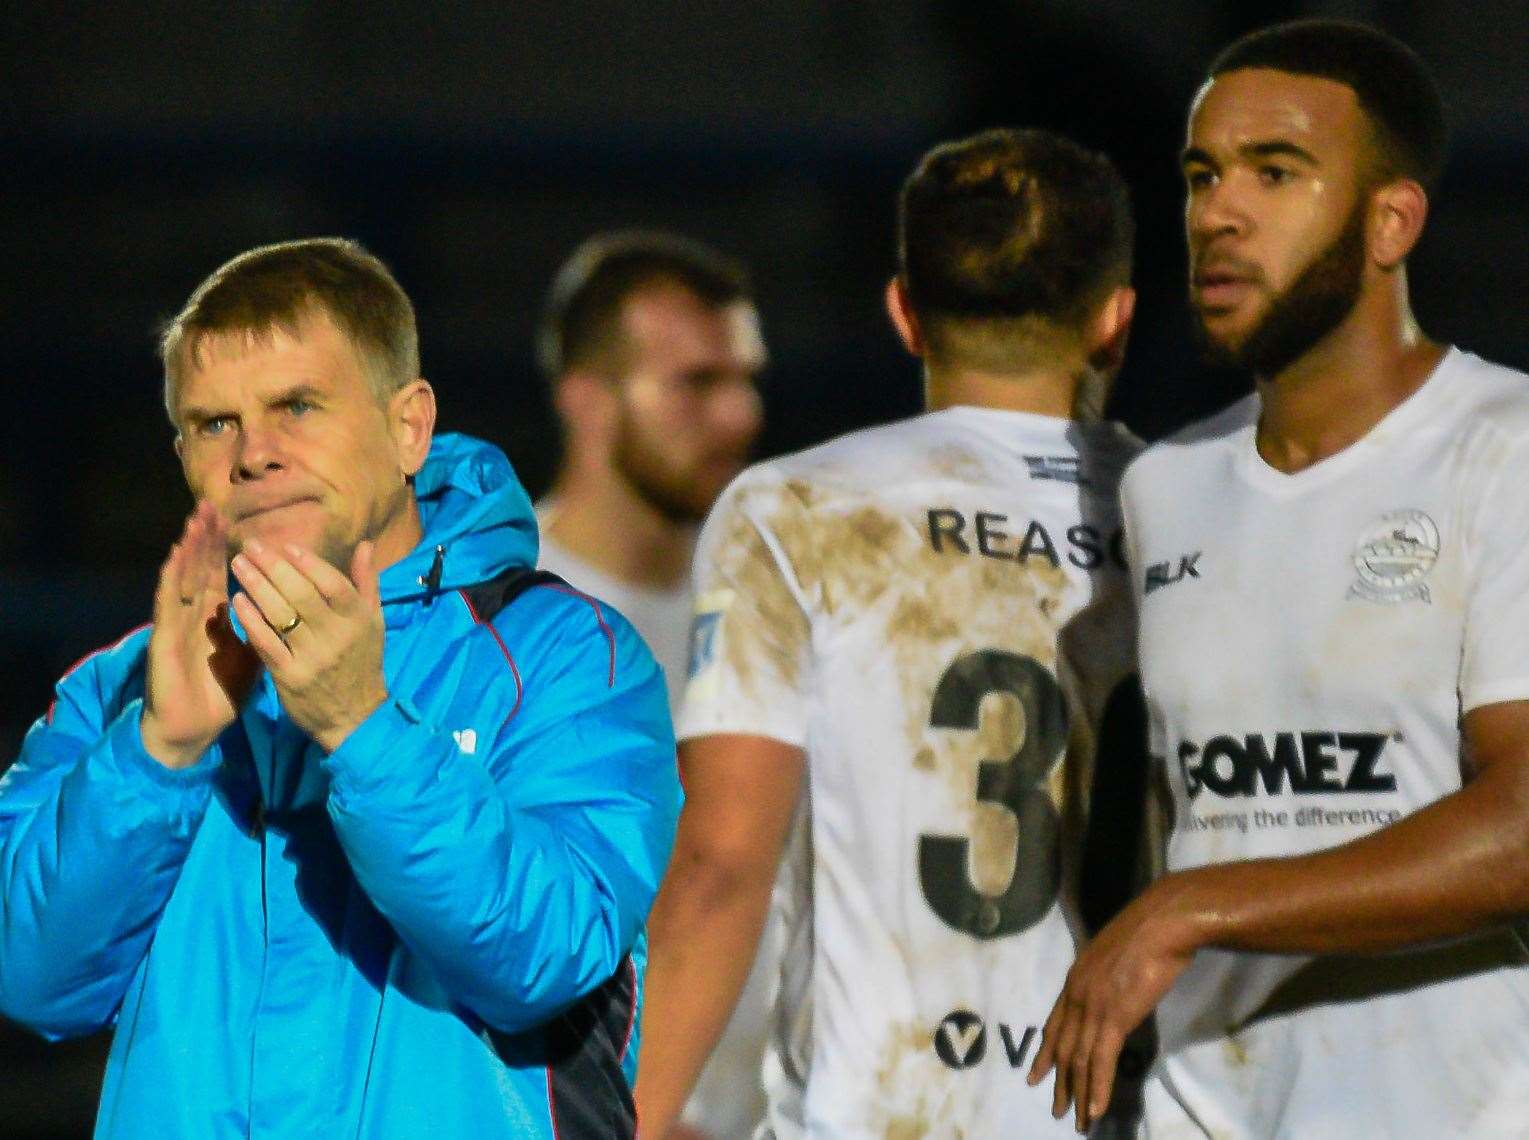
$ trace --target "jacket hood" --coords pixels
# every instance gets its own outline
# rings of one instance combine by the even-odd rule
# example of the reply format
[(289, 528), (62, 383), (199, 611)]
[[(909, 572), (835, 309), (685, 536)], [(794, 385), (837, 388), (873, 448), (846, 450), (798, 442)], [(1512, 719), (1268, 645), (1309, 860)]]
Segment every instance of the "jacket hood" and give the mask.
[(504, 453), (490, 444), (461, 434), (447, 433), (435, 436), (425, 464), (414, 481), (424, 534), (414, 551), (381, 573), (380, 586), (383, 604), (403, 603), (488, 580), (514, 567), (535, 568), (538, 555), (538, 532), (531, 502)]

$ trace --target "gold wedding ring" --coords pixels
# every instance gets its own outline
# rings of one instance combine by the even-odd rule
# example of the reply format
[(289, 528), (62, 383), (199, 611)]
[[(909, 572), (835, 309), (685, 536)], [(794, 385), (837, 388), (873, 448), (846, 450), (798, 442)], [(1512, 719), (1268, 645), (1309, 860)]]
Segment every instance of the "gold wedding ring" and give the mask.
[(291, 621), (277, 630), (279, 636), (285, 637), (301, 625), (303, 620), (300, 614), (295, 614)]

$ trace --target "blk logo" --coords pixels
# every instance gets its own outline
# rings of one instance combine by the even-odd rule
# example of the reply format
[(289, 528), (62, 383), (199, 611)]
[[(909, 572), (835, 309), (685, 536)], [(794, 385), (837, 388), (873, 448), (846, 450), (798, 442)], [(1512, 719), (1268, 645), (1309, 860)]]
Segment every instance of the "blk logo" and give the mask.
[(1187, 578), (1199, 579), (1200, 575), (1197, 568), (1197, 563), (1203, 552), (1197, 551), (1192, 554), (1180, 557), (1176, 569), (1172, 569), (1173, 564), (1169, 561), (1158, 562), (1149, 566), (1145, 574), (1144, 594), (1150, 594), (1158, 589), (1173, 585)]
[[(986, 1056), (988, 1039), (985, 1021), (971, 1010), (959, 1009), (948, 1014), (941, 1022), (934, 1035), (935, 1049), (941, 1061), (952, 1070), (967, 1070), (982, 1062)], [(1017, 1069), (1023, 1065), (1040, 1031), (1034, 1026), (1024, 1026), (1017, 1032), (1009, 1024), (999, 1023), (997, 1028), (1010, 1069)]]

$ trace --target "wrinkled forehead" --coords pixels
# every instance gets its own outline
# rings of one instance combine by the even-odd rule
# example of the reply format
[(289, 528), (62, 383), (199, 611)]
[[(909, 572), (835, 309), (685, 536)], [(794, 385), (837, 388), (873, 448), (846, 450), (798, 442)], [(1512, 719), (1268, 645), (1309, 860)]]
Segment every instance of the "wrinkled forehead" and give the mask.
[(167, 362), (165, 381), (166, 407), (173, 421), (186, 394), (213, 381), (235, 375), (246, 381), (262, 375), (276, 381), (288, 377), (344, 383), (353, 376), (372, 386), (367, 355), (346, 336), (323, 308), (315, 305), (306, 307), (291, 318), (278, 318), (258, 325), (221, 329), (188, 329), (172, 360)]
[(263, 326), (235, 329), (191, 330), (181, 346), (178, 373), (184, 382), (217, 365), (246, 358), (253, 354), (273, 350), (286, 342), (300, 342), (303, 338), (303, 331), (299, 323), (274, 322)]

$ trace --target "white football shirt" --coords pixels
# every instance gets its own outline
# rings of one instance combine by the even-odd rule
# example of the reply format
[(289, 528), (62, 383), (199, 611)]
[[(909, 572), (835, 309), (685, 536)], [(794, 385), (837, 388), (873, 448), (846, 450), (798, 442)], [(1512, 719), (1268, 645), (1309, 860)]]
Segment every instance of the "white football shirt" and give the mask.
[[(761, 1079), (769, 1010), (772, 998), (775, 929), (767, 928), (754, 965), (732, 1015), (685, 1106), (683, 1120), (717, 1140), (748, 1137), (762, 1117), (765, 1103)], [(612, 577), (550, 539), (542, 537), (538, 566), (561, 576), (573, 586), (609, 604), (629, 620), (648, 645), (666, 675), (671, 710), (677, 716), (686, 670), (688, 634), (693, 607), (690, 581), (666, 591), (633, 584)], [(538, 504), (539, 524), (545, 526), (556, 506)]]
[(728, 489), (704, 528), (696, 560), (697, 614), (680, 735), (760, 734), (806, 750), (808, 791), (776, 895), (785, 940), (777, 1031), (765, 1072), (771, 1111), (763, 1135), (778, 1137), (1067, 1136), (1072, 1129), (1049, 1115), (1050, 1093), (1023, 1080), (1046, 1016), (1075, 954), (1075, 931), (1061, 855), (1088, 773), (1095, 726), (1112, 691), (1132, 671), (1129, 603), (1116, 504), (1117, 477), (1137, 445), (1121, 428), (963, 406), (863, 432), (750, 469)]
[[(544, 534), (540, 542), (539, 567), (557, 574), (578, 589), (612, 605), (634, 626), (647, 644), (664, 673), (670, 698), (671, 711), (677, 711), (686, 672), (688, 635), (692, 605), (691, 585), (687, 580), (670, 589), (657, 589), (619, 580), (581, 558)], [(538, 514), (543, 526), (552, 509), (538, 504)]]
[[(1529, 697), (1529, 378), (1452, 349), (1425, 384), (1357, 443), (1304, 471), (1285, 475), (1266, 465), (1255, 450), (1256, 395), (1150, 449), (1129, 468), (1122, 491), (1153, 753), (1163, 759), (1171, 805), (1167, 850), (1168, 869), (1312, 852), (1361, 837), (1460, 788), (1466, 768), (1459, 720), (1473, 706)], [(1200, 952), (1158, 1010), (1163, 1051), (1147, 1090), (1149, 1137), (1427, 1138), (1524, 1136), (1529, 1130), (1529, 974), (1522, 944), (1510, 930), (1449, 946), (1363, 958), (1310, 958), (1208, 950)]]

